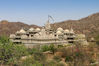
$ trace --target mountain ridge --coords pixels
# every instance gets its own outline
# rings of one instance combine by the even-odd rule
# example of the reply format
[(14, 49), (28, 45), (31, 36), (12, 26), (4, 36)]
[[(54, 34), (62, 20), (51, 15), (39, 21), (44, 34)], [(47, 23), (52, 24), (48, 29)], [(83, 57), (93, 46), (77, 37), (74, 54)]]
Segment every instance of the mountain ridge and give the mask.
[(69, 20), (55, 23), (51, 25), (53, 28), (54, 29), (59, 28), (57, 27), (62, 27), (64, 29), (68, 29), (73, 28), (76, 33), (83, 33), (88, 37), (95, 37), (98, 33), (99, 35), (99, 13), (95, 13), (95, 14), (90, 15), (87, 17), (82, 18), (78, 20)]
[(10, 34), (14, 33), (22, 28), (27, 28), (27, 29), (31, 27), (36, 28), (40, 26), (34, 25), (30, 25), (20, 22), (8, 22), (7, 20), (3, 20), (1, 21), (0, 22), (0, 36), (3, 35), (9, 36)]
[[(52, 29), (57, 29), (58, 27), (62, 27), (64, 29), (68, 29), (73, 28), (75, 32), (76, 33), (80, 34), (81, 33), (85, 34), (87, 37), (95, 37), (98, 33), (99, 35), (99, 12), (92, 14), (86, 17), (82, 18), (78, 20), (68, 20), (60, 22), (56, 22), (52, 24), (51, 25)], [(35, 24), (30, 25), (20, 22), (8, 22), (7, 20), (4, 20), (0, 21), (0, 35), (5, 35), (9, 36), (11, 34), (16, 32), (16, 31), (21, 29), (22, 28), (28, 28), (32, 27), (35, 28), (39, 27), (42, 28), (40, 26), (34, 25)]]

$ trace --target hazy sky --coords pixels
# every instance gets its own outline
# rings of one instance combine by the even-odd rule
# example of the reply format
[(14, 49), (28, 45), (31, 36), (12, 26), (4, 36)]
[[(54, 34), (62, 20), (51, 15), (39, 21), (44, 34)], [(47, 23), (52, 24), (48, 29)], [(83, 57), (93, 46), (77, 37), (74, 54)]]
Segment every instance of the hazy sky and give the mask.
[[(48, 18), (48, 15), (50, 15), (54, 18), (55, 22), (56, 22), (72, 19), (79, 19), (83, 17), (85, 17), (94, 13), (99, 12), (99, 0), (0, 0), (0, 20), (16, 21), (19, 21), (29, 24), (44, 25), (46, 22)], [(51, 23), (53, 23), (52, 21)]]

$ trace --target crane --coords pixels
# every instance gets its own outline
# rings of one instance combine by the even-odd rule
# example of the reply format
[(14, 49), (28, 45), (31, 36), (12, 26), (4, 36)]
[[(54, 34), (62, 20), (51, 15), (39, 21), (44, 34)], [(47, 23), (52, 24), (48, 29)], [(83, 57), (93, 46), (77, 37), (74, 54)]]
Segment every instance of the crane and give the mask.
[(51, 19), (54, 23), (54, 20), (52, 16), (48, 15), (48, 21)]

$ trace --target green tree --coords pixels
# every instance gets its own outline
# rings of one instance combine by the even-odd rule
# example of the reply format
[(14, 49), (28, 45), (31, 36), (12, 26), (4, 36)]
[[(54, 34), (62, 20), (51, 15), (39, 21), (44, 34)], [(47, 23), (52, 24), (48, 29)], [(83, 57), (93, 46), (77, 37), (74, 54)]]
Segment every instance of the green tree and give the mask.
[(53, 51), (53, 55), (55, 53), (56, 49), (54, 45), (55, 44), (51, 44), (49, 47), (49, 49), (52, 53)]
[(49, 51), (49, 49), (48, 45), (44, 45), (41, 47), (41, 51), (46, 52), (44, 51)]
[(0, 64), (5, 64), (9, 62), (10, 64), (10, 60), (12, 64), (15, 60), (16, 58), (16, 60), (23, 56), (28, 55), (27, 48), (26, 50), (25, 46), (21, 45), (17, 45), (12, 43), (13, 42), (10, 42), (8, 38), (4, 36), (1, 36), (0, 39)]

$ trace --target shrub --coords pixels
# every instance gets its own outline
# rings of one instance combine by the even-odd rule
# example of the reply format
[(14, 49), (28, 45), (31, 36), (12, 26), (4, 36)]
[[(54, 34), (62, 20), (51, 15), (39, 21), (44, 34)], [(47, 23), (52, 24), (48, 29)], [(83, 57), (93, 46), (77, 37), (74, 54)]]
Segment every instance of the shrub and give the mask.
[(62, 45), (58, 45), (58, 49), (59, 48), (65, 47)]
[(98, 34), (95, 38), (97, 46), (98, 44), (99, 46), (99, 36)]
[(42, 63), (46, 61), (46, 56), (42, 53), (38, 52), (33, 54), (34, 58), (34, 60), (41, 62), (42, 62)]
[(41, 51), (46, 52), (44, 51), (49, 51), (49, 49), (48, 45), (44, 45), (41, 47)]
[(54, 56), (53, 59), (58, 62), (62, 60), (60, 56)]
[(49, 49), (52, 53), (53, 51), (53, 55), (56, 50), (55, 46), (52, 44), (49, 46)]
[(71, 56), (66, 56), (65, 61), (66, 62), (72, 62), (73, 61), (73, 57)]
[(29, 54), (26, 47), (23, 45), (14, 45), (14, 48), (12, 53), (14, 57), (16, 57), (18, 59), (23, 56), (25, 56), (29, 55)]
[(41, 51), (46, 52), (44, 51), (49, 51), (53, 52), (53, 55), (56, 50), (55, 46), (52, 44), (51, 45), (47, 46), (49, 45), (45, 45), (41, 47)]
[(8, 44), (6, 43), (2, 44), (4, 43), (0, 43), (0, 61), (3, 62), (7, 62), (11, 57), (12, 59), (13, 54), (12, 54), (14, 47), (13, 49), (13, 44)]
[(11, 43), (9, 40), (9, 38), (5, 36), (0, 36), (0, 43), (6, 44), (7, 43)]
[(27, 50), (29, 53), (31, 55), (37, 52), (39, 52), (39, 50), (35, 48), (28, 48)]
[(83, 58), (84, 55), (80, 52), (75, 52), (75, 53), (74, 57), (77, 58)]
[(38, 61), (34, 59), (34, 56), (32, 56), (25, 59), (25, 60), (18, 64), (18, 66), (43, 66), (43, 64)]
[[(22, 56), (28, 55), (27, 48), (26, 50), (25, 46), (21, 45), (16, 45), (9, 41), (9, 39), (5, 37), (0, 37), (0, 62), (4, 64), (9, 63), (13, 63), (14, 61), (18, 59)], [(11, 61), (12, 62), (10, 62), (10, 61)]]

